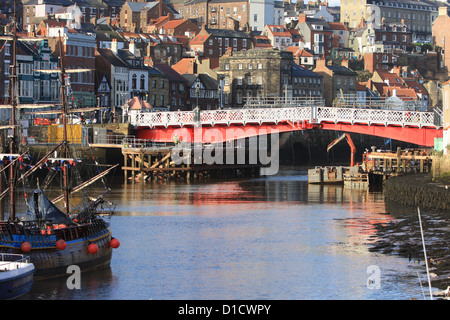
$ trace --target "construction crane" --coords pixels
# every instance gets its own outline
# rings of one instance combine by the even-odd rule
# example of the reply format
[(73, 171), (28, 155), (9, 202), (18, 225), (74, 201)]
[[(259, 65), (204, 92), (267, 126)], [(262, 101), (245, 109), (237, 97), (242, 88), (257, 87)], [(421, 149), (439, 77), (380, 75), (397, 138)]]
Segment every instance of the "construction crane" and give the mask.
[(351, 157), (350, 166), (354, 167), (354, 157), (356, 150), (356, 148), (349, 134), (347, 133), (345, 133), (340, 136), (340, 137), (336, 139), (328, 145), (327, 149), (327, 153), (330, 152), (328, 151), (346, 137), (346, 139), (348, 144), (349, 144), (351, 152)]

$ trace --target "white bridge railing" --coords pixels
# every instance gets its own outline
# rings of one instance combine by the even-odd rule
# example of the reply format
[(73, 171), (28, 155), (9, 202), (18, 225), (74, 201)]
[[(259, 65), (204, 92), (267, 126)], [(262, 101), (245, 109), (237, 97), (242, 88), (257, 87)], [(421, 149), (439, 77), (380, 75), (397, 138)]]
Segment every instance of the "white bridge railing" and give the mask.
[(325, 122), (377, 125), (390, 126), (388, 125), (401, 126), (433, 127), (440, 128), (442, 125), (440, 117), (433, 112), (411, 111), (403, 111), (380, 109), (370, 109), (327, 107), (317, 106), (290, 107), (268, 108), (252, 108), (236, 109), (189, 111), (161, 112), (136, 113), (130, 114), (130, 124), (136, 126), (146, 126), (151, 128), (175, 126), (180, 127), (186, 126), (201, 125), (213, 126), (216, 125), (230, 125), (237, 124), (241, 125), (250, 124), (276, 124), (290, 121), (291, 123), (308, 122), (314, 124), (319, 124)]

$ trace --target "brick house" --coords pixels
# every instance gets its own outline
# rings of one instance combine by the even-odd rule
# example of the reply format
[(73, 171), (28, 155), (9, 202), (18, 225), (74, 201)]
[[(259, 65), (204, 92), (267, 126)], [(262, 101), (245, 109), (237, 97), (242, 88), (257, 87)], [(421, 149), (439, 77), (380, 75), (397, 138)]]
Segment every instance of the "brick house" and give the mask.
[(62, 42), (65, 58), (64, 60), (66, 69), (86, 69), (90, 71), (72, 73), (69, 75), (70, 87), (73, 96), (73, 100), (83, 107), (96, 105), (95, 88), (95, 76), (94, 71), (96, 67), (95, 62), (95, 56), (96, 42), (95, 37), (70, 29), (58, 27), (52, 27), (48, 29), (48, 43), (55, 55), (59, 55), (60, 46), (59, 41), (61, 33)]
[(217, 39), (205, 29), (202, 29), (189, 43), (190, 50), (195, 52), (195, 54), (200, 56), (207, 57), (219, 57), (219, 47)]
[(191, 42), (193, 45), (194, 51), (203, 52), (203, 55), (207, 57), (214, 57), (218, 58), (225, 54), (227, 50), (238, 51), (245, 51), (252, 48), (252, 39), (250, 35), (243, 31), (239, 31), (223, 29), (207, 29), (203, 28)]
[(237, 0), (233, 1), (225, 0), (211, 0), (208, 4), (208, 22), (207, 27), (210, 28), (224, 29), (241, 30), (248, 29), (249, 25), (249, 4), (248, 0)]
[(281, 25), (266, 25), (263, 30), (261, 34), (268, 37), (271, 42), (272, 47), (275, 49), (285, 49), (293, 44), (292, 34), (287, 30), (287, 28)]
[(174, 4), (174, 8), (179, 12), (181, 18), (188, 19), (196, 22), (198, 28), (202, 28), (205, 24), (208, 18), (208, 0), (191, 0), (185, 2)]
[(191, 20), (185, 19), (176, 19), (174, 20), (166, 21), (163, 23), (161, 23), (158, 27), (159, 34), (171, 35), (172, 36), (185, 35), (186, 33), (191, 34), (197, 34), (200, 30)]
[(168, 76), (168, 97), (170, 108), (170, 110), (187, 110), (188, 107), (186, 102), (188, 101), (189, 93), (187, 85), (188, 81), (176, 71), (166, 64), (156, 64), (154, 67), (162, 73)]
[(400, 49), (405, 52), (407, 48), (411, 43), (411, 33), (408, 28), (403, 19), (398, 23), (392, 23), (388, 24), (383, 22), (379, 29), (375, 29), (375, 41), (383, 43), (385, 51), (390, 52), (395, 49)]
[(447, 74), (450, 70), (450, 21), (449, 10), (447, 6), (439, 8), (439, 14), (433, 24), (432, 28), (433, 40), (433, 44), (441, 48), (442, 59), (440, 68), (446, 67)]
[(316, 60), (316, 67), (313, 71), (323, 76), (324, 88), (324, 92), (325, 104), (331, 107), (341, 92), (345, 95), (354, 95), (356, 98), (357, 73), (348, 68), (348, 61), (343, 59), (341, 66), (335, 66), (327, 65), (324, 58), (320, 58)]
[(365, 53), (364, 56), (364, 69), (372, 73), (379, 70), (386, 70), (390, 69), (395, 65), (396, 61), (396, 57), (391, 53), (383, 53), (379, 52), (377, 53)]
[(314, 54), (316, 58), (324, 55), (329, 56), (331, 55), (332, 43), (332, 37), (333, 33), (328, 24), (325, 20), (312, 18), (307, 17), (305, 13), (301, 13), (299, 16), (299, 21), (295, 28), (298, 30), (303, 37), (305, 44), (304, 48), (309, 49)]
[(162, 1), (146, 2), (125, 2), (120, 13), (120, 27), (127, 31), (134, 32), (139, 32), (143, 30), (147, 25), (151, 24), (151, 21), (160, 17), (169, 15), (171, 19), (174, 19), (176, 12), (173, 8), (167, 5)]

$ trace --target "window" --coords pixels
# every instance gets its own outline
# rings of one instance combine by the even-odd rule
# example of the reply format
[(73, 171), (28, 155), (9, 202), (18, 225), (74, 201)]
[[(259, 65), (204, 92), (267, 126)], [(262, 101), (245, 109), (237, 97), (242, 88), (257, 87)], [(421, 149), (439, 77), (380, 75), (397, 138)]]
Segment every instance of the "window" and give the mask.
[(134, 74), (132, 76), (132, 88), (133, 90), (137, 89), (137, 76), (138, 75)]
[(252, 63), (249, 63), (248, 65), (248, 69), (253, 69)]
[(160, 88), (164, 88), (164, 80), (161, 80), (160, 83)]
[(140, 80), (140, 89), (143, 90), (145, 89), (145, 75), (141, 75)]
[(262, 63), (258, 63), (258, 69), (263, 69), (263, 67)]
[(252, 76), (248, 76), (247, 80), (248, 84), (248, 85), (252, 85), (253, 84), (252, 81)]
[(242, 65), (240, 62), (238, 65), (238, 69), (241, 70), (242, 70)]
[(156, 88), (157, 84), (157, 80), (152, 80), (152, 88)]
[(254, 22), (257, 22), (258, 20), (258, 15), (256, 14), (254, 14)]
[(242, 77), (240, 76), (238, 77), (237, 78), (237, 85), (242, 85)]
[(224, 78), (224, 85), (227, 86), (229, 85), (229, 77), (228, 76)]
[(237, 47), (237, 39), (235, 38), (233, 38), (233, 47)]

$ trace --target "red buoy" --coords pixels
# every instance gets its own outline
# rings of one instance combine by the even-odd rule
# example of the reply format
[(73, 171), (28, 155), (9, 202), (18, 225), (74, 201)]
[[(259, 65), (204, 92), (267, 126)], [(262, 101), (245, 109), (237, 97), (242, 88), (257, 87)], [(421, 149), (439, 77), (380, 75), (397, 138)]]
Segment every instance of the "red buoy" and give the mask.
[(112, 238), (110, 242), (111, 247), (114, 248), (118, 248), (120, 245), (120, 241), (118, 239), (114, 238)]
[(30, 252), (31, 250), (31, 244), (28, 242), (23, 242), (21, 245), (21, 250), (26, 253)]
[(98, 246), (96, 244), (92, 243), (88, 246), (88, 249), (89, 253), (94, 254), (96, 254), (98, 250)]
[(65, 241), (61, 239), (56, 242), (56, 246), (58, 250), (64, 250), (66, 247), (67, 246)]

